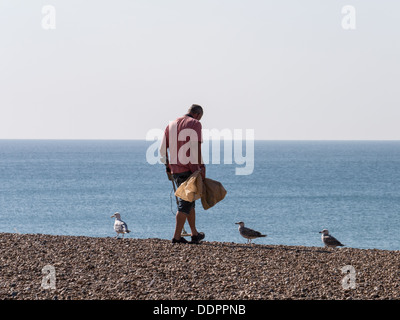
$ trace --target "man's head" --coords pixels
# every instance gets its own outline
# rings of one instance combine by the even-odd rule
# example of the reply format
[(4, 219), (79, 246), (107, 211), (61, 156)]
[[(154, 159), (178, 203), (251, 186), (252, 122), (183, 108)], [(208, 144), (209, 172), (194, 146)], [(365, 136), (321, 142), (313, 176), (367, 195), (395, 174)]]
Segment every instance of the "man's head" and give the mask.
[(203, 109), (200, 105), (194, 104), (188, 109), (188, 113), (193, 116), (193, 118), (200, 121), (203, 115)]

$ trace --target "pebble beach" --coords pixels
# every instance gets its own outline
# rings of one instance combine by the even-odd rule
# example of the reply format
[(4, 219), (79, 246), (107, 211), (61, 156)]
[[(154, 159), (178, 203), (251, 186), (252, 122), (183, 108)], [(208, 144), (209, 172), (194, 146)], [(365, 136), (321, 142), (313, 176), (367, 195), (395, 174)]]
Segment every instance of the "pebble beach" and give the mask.
[(200, 244), (172, 244), (170, 240), (158, 239), (136, 239), (128, 237), (124, 239), (34, 234), (20, 234), (0, 233), (0, 299), (35, 300), (223, 300), (350, 300), (400, 300), (400, 251), (392, 251), (372, 249), (338, 248), (268, 245), (204, 241)]

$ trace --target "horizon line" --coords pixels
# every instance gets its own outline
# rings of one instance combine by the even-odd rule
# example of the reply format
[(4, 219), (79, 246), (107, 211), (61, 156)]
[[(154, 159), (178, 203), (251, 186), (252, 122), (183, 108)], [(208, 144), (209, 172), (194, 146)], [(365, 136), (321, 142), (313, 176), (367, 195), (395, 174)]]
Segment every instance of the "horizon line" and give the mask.
[[(132, 138), (75, 138), (0, 138), (0, 141), (142, 141), (153, 142), (157, 139), (151, 140)], [(254, 141), (282, 141), (282, 142), (286, 141), (290, 142), (297, 141), (301, 142), (302, 141), (333, 141), (331, 142), (338, 141), (396, 141), (400, 141), (400, 139), (254, 139)], [(243, 140), (247, 139), (225, 139), (203, 139), (203, 141), (228, 141)]]

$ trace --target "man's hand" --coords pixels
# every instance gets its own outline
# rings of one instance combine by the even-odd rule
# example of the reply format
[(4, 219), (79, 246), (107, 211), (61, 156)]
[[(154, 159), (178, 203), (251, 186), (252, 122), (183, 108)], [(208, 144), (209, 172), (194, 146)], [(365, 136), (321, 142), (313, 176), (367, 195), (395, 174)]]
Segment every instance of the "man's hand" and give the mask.
[(173, 177), (172, 176), (171, 170), (168, 164), (165, 164), (166, 172), (169, 180), (172, 181)]

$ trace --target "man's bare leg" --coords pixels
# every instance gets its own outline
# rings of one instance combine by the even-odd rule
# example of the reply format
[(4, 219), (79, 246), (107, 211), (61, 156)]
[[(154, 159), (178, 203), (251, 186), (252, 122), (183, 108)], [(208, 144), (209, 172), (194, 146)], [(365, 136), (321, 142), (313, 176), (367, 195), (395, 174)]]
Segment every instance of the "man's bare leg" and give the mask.
[(174, 238), (178, 241), (181, 237), (182, 230), (186, 221), (187, 216), (185, 213), (178, 211), (176, 215), (176, 225), (175, 229)]
[(188, 223), (191, 230), (191, 235), (194, 236), (198, 235), (198, 232), (196, 228), (195, 219), (195, 210), (193, 207), (190, 212), (187, 216)]

